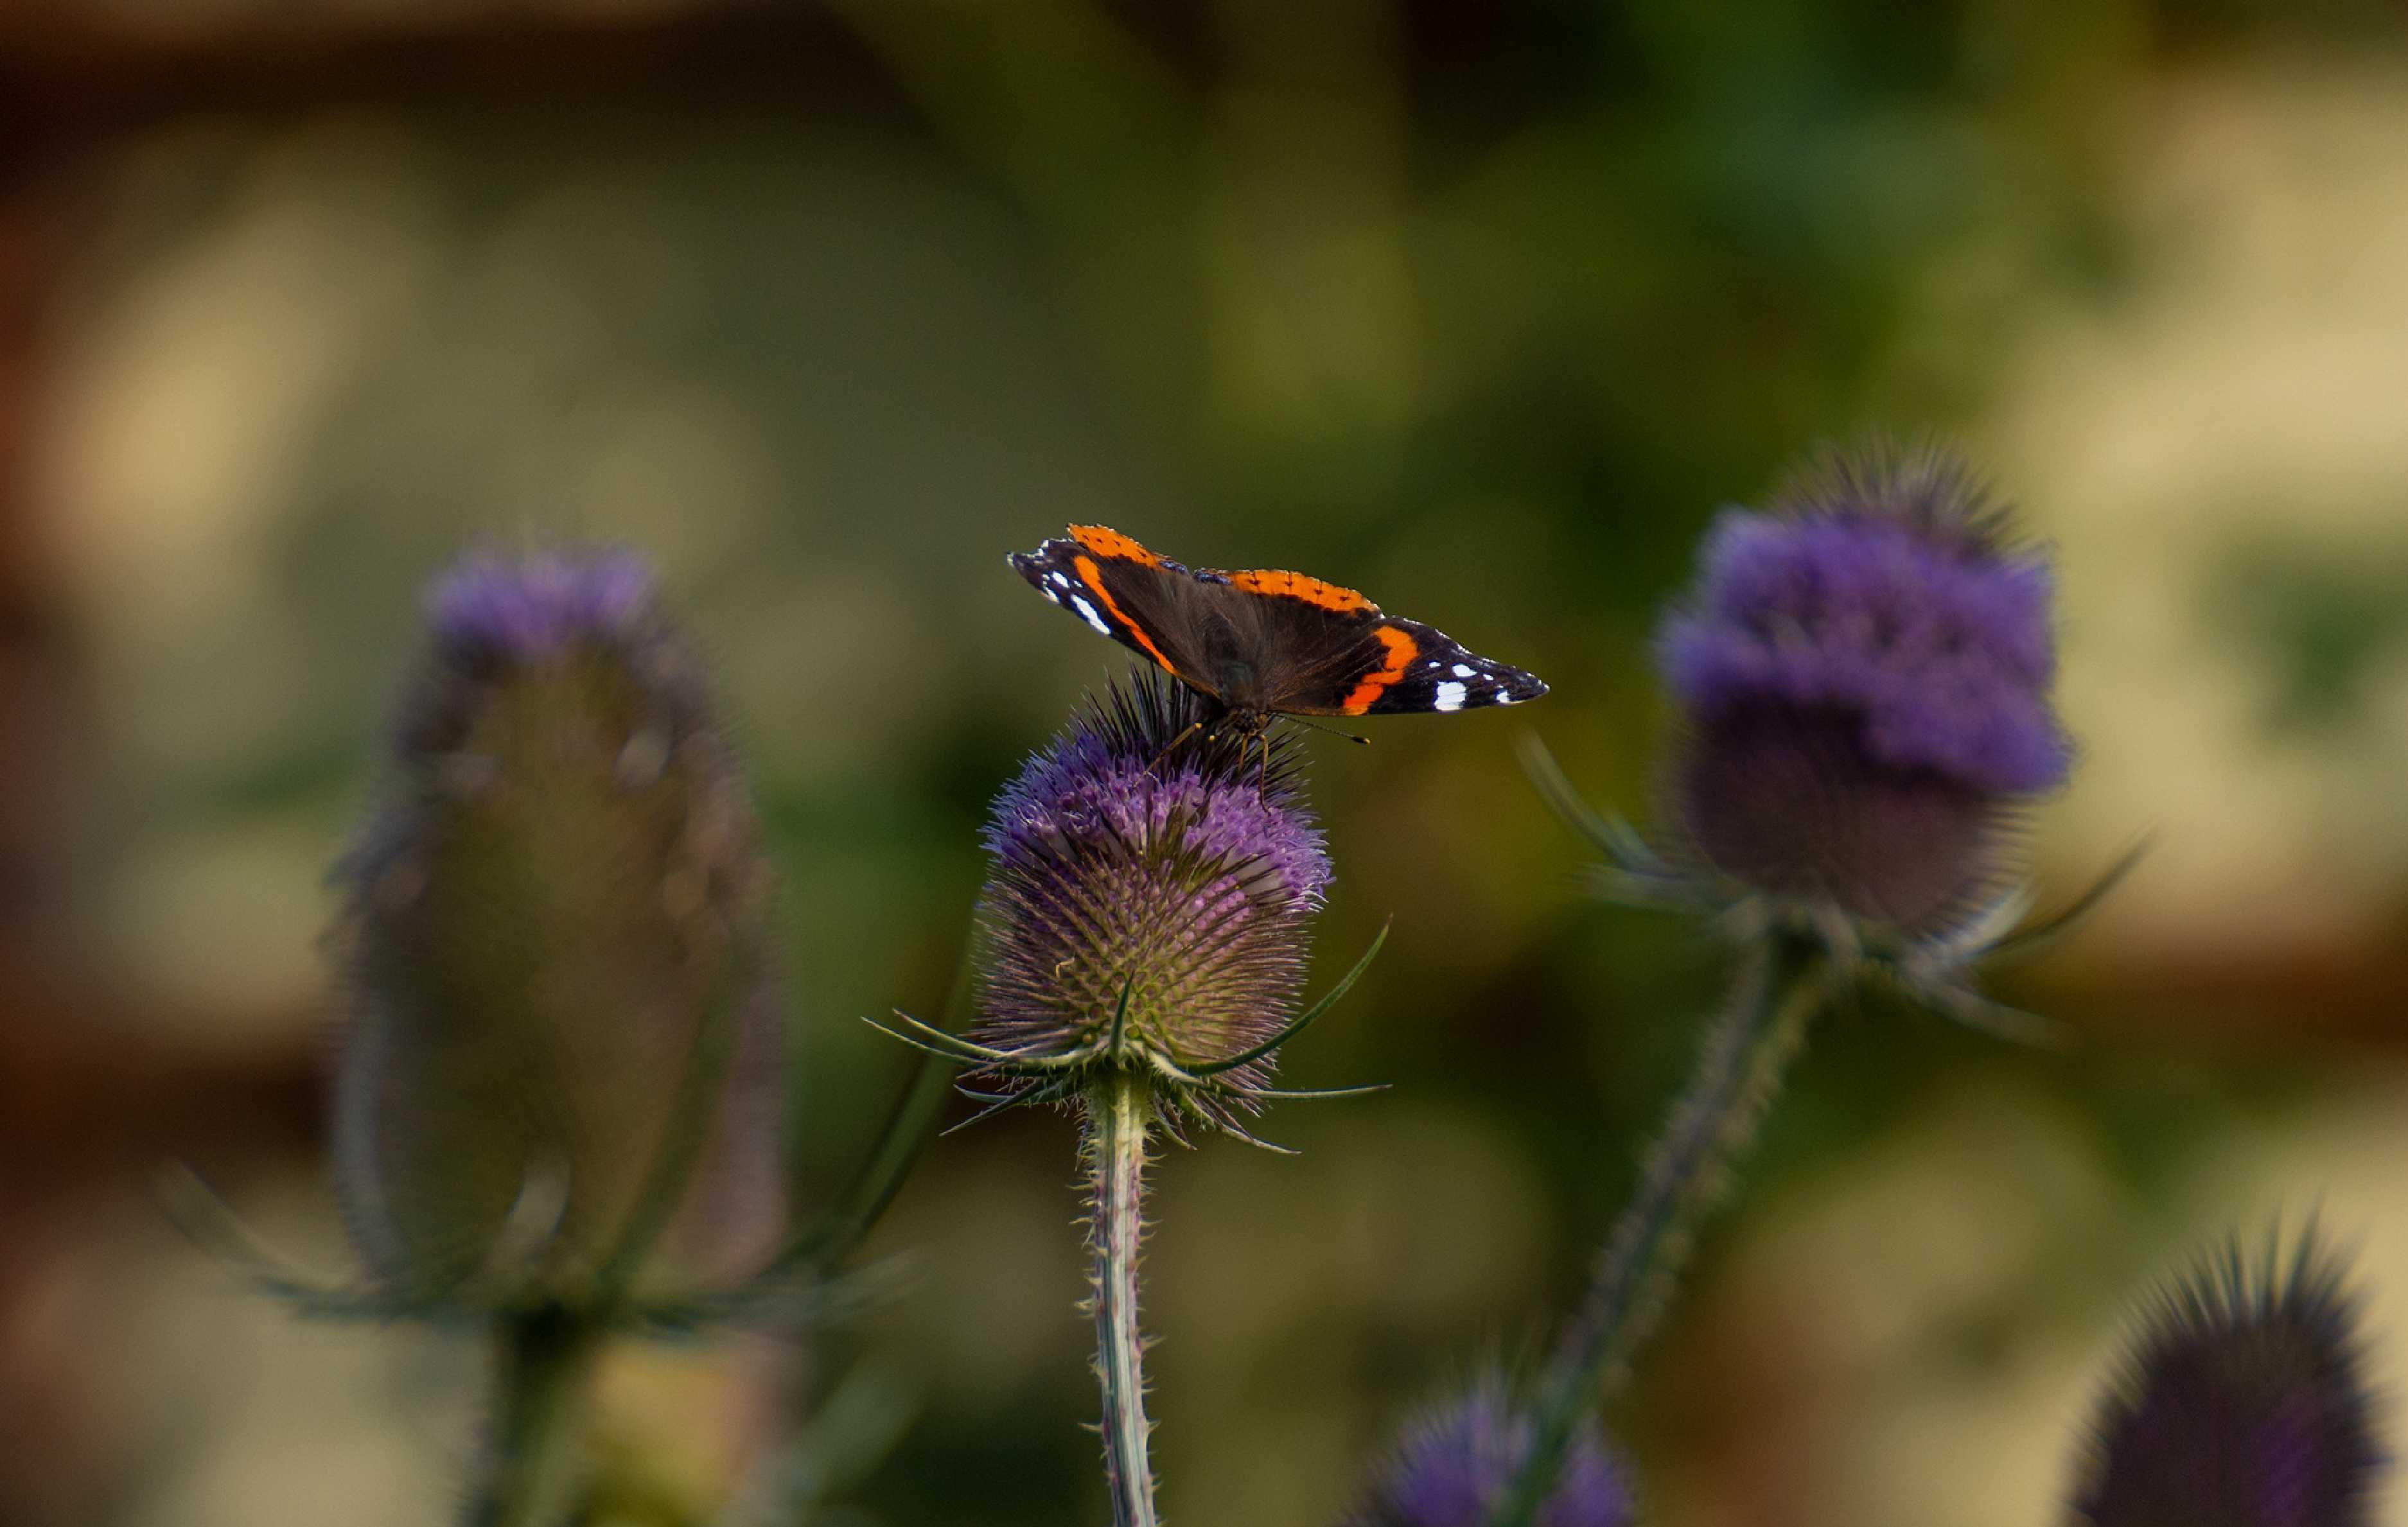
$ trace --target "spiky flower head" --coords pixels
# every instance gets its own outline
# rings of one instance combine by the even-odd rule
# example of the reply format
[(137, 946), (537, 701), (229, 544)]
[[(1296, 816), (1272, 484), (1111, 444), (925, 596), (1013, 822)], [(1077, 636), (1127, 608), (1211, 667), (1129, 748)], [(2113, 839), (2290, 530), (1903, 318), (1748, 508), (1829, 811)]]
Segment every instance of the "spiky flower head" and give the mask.
[(1669, 780), (1670, 814), (1689, 845), (1719, 873), (1756, 891), (1835, 906), (1849, 917), (1925, 935), (1962, 923), (1998, 892), (2015, 808), (2064, 783), (2072, 751), (2049, 701), (2055, 672), (2052, 572), (2043, 557), (2011, 542), (2000, 513), (1954, 457), (1931, 452), (1827, 461), (1787, 492), (1771, 512), (1727, 509), (1707, 534), (1698, 585), (1657, 634), (1659, 669), (1684, 714), (1688, 734)]
[(1091, 705), (996, 797), (984, 840), (993, 864), (979, 910), (983, 938), (975, 1044), (1011, 1058), (987, 1074), (1010, 1088), (1047, 1076), (1068, 1096), (1076, 1075), (1096, 1066), (1140, 1070), (1169, 1086), (1182, 1108), (1202, 1120), (1235, 1127), (1226, 1103), (1245, 1103), (1268, 1077), (1272, 1045), (1294, 1015), (1306, 967), (1310, 927), (1331, 875), (1321, 835), (1300, 796), (1290, 739), (1227, 730), (1210, 701), (1147, 670)]
[(2321, 1249), (2311, 1231), (2283, 1262), (2279, 1241), (2270, 1237), (2262, 1264), (2250, 1268), (2238, 1246), (2158, 1293), (2102, 1403), (2082, 1466), (2070, 1520), (2089, 1527), (2372, 1527), (2372, 1488), (2387, 1462), (2373, 1432), (2373, 1405), (2364, 1375), (2358, 1304), (2344, 1286), (2343, 1264)]
[[(1361, 1501), (1342, 1519), (1341, 1527), (1485, 1527), (1531, 1445), (1533, 1428), (1502, 1377), (1490, 1374), (1452, 1403), (1412, 1423)], [(1625, 1467), (1610, 1451), (1594, 1421), (1577, 1433), (1555, 1486), (1535, 1519), (1540, 1527), (1630, 1527), (1636, 1514)]]
[(768, 878), (744, 780), (717, 732), (694, 654), (660, 611), (650, 573), (630, 555), (468, 559), (437, 579), (425, 598), (431, 642), (402, 706), (386, 799), (336, 874), (348, 900), (337, 935), (351, 981), (334, 1115), (338, 1184), (357, 1249), (385, 1285), (500, 1303), (575, 1297), (607, 1269), (624, 1270), (657, 1249), (682, 1273), (724, 1273), (766, 1250), (778, 1233), (779, 1011), (761, 952)]

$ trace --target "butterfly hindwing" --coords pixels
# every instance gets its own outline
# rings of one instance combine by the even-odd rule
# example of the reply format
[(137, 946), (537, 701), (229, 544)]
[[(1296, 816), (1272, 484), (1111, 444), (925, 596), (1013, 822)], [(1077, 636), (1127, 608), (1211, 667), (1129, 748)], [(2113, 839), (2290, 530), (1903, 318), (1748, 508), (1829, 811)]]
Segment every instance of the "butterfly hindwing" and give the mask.
[(1208, 615), (1215, 636), (1238, 655), (1226, 664), (1233, 677), (1242, 675), (1253, 708), (1295, 714), (1343, 714), (1342, 702), (1362, 677), (1367, 662), (1376, 666), (1385, 649), (1371, 634), (1384, 620), (1378, 607), (1357, 592), (1298, 574), (1273, 570), (1201, 573), (1213, 606)]

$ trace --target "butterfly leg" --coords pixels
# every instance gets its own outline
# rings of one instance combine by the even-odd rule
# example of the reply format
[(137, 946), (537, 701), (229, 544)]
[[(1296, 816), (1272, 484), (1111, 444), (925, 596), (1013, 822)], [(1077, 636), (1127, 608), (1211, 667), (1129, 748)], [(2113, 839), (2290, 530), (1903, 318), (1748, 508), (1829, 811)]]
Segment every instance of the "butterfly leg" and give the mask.
[(1200, 720), (1192, 722), (1161, 749), (1148, 766), (1149, 773), (1158, 771), (1162, 765), (1176, 749), (1204, 727), (1205, 722)]

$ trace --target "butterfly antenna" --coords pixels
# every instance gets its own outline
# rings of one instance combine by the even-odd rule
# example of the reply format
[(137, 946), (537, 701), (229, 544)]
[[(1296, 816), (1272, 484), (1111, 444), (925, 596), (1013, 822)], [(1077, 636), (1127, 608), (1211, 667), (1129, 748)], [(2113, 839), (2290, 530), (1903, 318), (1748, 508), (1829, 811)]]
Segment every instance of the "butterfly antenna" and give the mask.
[(1359, 745), (1369, 746), (1371, 738), (1324, 724), (1306, 717), (1291, 714), (1284, 719), (1315, 731), (1341, 737)]

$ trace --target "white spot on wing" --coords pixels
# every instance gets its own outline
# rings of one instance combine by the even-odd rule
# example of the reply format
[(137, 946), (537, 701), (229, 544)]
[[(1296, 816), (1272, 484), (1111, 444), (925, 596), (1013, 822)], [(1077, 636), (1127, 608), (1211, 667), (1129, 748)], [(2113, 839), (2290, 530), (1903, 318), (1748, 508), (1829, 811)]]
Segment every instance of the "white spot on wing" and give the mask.
[(1069, 587), (1070, 581), (1068, 576), (1059, 570), (1054, 570), (1050, 576), (1053, 582), (1064, 588)]
[(1469, 678), (1474, 676), (1476, 670), (1469, 664), (1459, 663), (1453, 665), (1453, 673), (1456, 678)]
[(1460, 709), (1465, 703), (1468, 692), (1466, 685), (1460, 682), (1448, 681), (1440, 683), (1436, 688), (1434, 708), (1439, 711), (1449, 712)]
[(1499, 704), (1508, 704), (1514, 703), (1511, 697), (1511, 692), (1508, 688), (1500, 687), (1496, 692), (1496, 701)]
[[(1103, 619), (1094, 606), (1084, 596), (1073, 595), (1070, 602), (1078, 614), (1097, 632), (1108, 636), (1111, 635), (1111, 628)], [(1455, 686), (1459, 690), (1462, 686)]]

